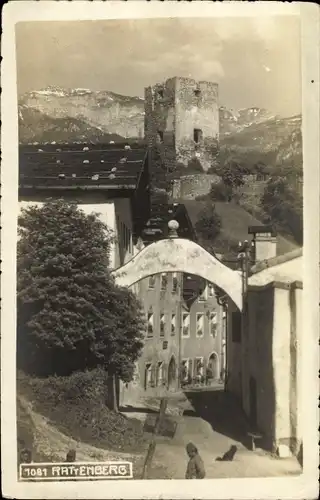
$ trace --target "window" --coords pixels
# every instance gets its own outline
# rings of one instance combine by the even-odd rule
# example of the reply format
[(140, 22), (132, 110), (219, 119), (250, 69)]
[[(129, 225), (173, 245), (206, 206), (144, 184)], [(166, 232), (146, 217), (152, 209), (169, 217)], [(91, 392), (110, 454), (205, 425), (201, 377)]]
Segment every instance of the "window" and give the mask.
[(176, 314), (172, 314), (171, 319), (171, 334), (174, 335), (175, 335), (176, 331)]
[(164, 135), (163, 131), (159, 131), (158, 129), (157, 135), (158, 143), (163, 143), (164, 141)]
[(155, 288), (155, 284), (156, 280), (154, 275), (151, 275), (149, 278), (149, 289), (153, 289)]
[(207, 286), (206, 284), (203, 290), (200, 294), (198, 300), (200, 301), (198, 302), (203, 302), (207, 300)]
[(150, 312), (147, 316), (147, 335), (148, 337), (152, 337), (153, 336), (154, 326), (154, 314)]
[(194, 92), (195, 97), (200, 97), (201, 96), (201, 92), (200, 89), (195, 89)]
[(165, 315), (163, 312), (160, 316), (160, 337), (163, 337), (165, 333)]
[(232, 313), (232, 341), (236, 343), (240, 343), (241, 341), (241, 313), (238, 311)]
[(178, 282), (177, 273), (173, 273), (172, 278), (172, 293), (177, 293), (178, 287)]
[(196, 333), (197, 337), (202, 337), (204, 334), (204, 314), (202, 313), (197, 313), (196, 318)]
[(194, 129), (194, 141), (197, 145), (198, 144), (201, 142), (202, 138), (202, 136), (203, 134), (201, 129)]
[(217, 332), (217, 314), (216, 312), (212, 312), (210, 315), (210, 333), (215, 339)]
[(188, 337), (190, 334), (190, 317), (189, 313), (183, 313), (182, 316), (182, 334), (184, 337)]
[(167, 275), (166, 273), (162, 273), (161, 276), (161, 291), (166, 290), (168, 278), (167, 279)]
[(155, 375), (155, 371), (151, 363), (147, 362), (145, 366), (145, 390), (149, 387), (153, 387), (155, 384), (155, 379), (154, 381)]
[(164, 91), (163, 89), (159, 89), (157, 93), (158, 94), (158, 98), (161, 99), (164, 97)]
[(211, 283), (208, 285), (209, 297), (214, 297), (215, 293), (214, 292), (214, 287), (212, 283)]

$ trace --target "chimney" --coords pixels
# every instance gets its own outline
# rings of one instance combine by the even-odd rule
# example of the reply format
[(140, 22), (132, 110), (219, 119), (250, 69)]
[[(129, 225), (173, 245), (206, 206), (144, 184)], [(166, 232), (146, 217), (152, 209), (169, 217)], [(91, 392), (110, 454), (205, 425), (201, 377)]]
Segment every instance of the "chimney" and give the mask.
[(271, 226), (264, 226), (250, 226), (248, 229), (248, 233), (253, 235), (253, 240), (254, 263), (264, 261), (276, 257), (277, 253), (277, 234)]

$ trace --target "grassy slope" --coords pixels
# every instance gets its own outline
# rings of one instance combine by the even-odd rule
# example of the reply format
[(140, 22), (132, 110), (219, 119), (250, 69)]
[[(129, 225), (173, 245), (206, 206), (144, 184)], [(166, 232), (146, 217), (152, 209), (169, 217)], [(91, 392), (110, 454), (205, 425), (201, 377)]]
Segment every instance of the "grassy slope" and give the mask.
[(105, 406), (102, 391), (106, 391), (98, 370), (84, 374), (75, 374), (69, 377), (52, 377), (45, 379), (30, 377), (20, 372), (17, 381), (17, 407), (19, 444), (17, 448), (29, 447), (42, 458), (48, 456), (65, 454), (72, 444), (81, 443), (86, 446), (114, 452), (138, 454), (145, 449), (145, 441), (141, 422), (134, 419), (129, 419), (121, 414), (111, 411)]
[[(248, 239), (248, 226), (253, 225), (261, 225), (261, 222), (255, 218), (249, 213), (236, 203), (215, 202), (216, 211), (221, 218), (221, 232), (213, 244), (216, 252), (224, 254), (226, 258), (233, 255), (232, 248), (237, 246), (238, 242)], [(207, 206), (207, 201), (184, 200), (183, 202), (187, 209), (190, 219), (194, 226), (199, 217), (200, 212)], [(277, 251), (278, 255), (286, 253), (294, 249), (298, 246), (295, 242), (291, 241), (279, 234), (277, 240)]]

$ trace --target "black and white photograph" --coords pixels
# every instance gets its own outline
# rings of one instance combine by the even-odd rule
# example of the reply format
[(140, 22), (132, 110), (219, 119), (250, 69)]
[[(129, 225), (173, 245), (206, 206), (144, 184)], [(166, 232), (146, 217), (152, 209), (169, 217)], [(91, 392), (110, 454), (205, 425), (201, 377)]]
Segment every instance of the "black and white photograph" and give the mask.
[[(304, 498), (317, 492), (317, 447), (312, 447), (305, 430), (317, 438), (316, 389), (318, 337), (319, 272), (319, 185), (319, 143), (309, 147), (312, 136), (319, 141), (319, 121), (305, 118), (302, 5), (297, 3), (258, 2), (250, 5), (246, 2), (200, 3), (209, 10), (206, 15), (192, 2), (20, 2), (22, 9), (10, 26), (12, 35), (3, 48), (4, 61), (2, 79), (12, 76), (11, 117), (7, 107), (3, 115), (2, 210), (2, 401), (2, 464), (7, 496), (19, 498), (76, 498), (132, 498), (221, 498), (234, 483), (233, 498), (248, 497), (252, 485), (252, 498)], [(2, 110), (6, 107), (9, 84), (3, 85)], [(315, 125), (306, 140), (305, 123)], [(319, 89), (319, 67), (312, 77)], [(13, 57), (9, 65), (4, 50)], [(9, 476), (17, 488), (9, 488)]]

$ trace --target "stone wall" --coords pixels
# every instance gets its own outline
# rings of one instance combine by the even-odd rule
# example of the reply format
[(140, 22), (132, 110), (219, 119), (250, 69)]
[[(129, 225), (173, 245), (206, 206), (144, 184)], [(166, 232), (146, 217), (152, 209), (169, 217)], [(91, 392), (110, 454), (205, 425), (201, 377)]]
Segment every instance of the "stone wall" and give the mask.
[(172, 187), (172, 196), (173, 200), (190, 200), (194, 199), (199, 196), (205, 196), (210, 192), (212, 184), (220, 182), (220, 176), (213, 174), (193, 174), (191, 175), (183, 176), (178, 179), (174, 179)]
[[(207, 171), (216, 160), (218, 152), (219, 130), (218, 85), (210, 82), (197, 82), (191, 79), (174, 77), (163, 83), (145, 89), (145, 136), (150, 146), (159, 148), (165, 165), (169, 169), (178, 164), (187, 168), (192, 163), (196, 162), (200, 170)], [(199, 138), (195, 140), (195, 130), (199, 130)]]
[[(173, 199), (180, 200), (187, 199), (194, 199), (198, 196), (203, 196), (209, 193), (213, 183), (218, 183), (221, 179), (217, 174), (211, 174), (200, 173), (181, 176), (180, 178), (173, 181), (172, 192)], [(236, 193), (240, 196), (246, 199), (253, 199), (260, 200), (263, 193), (268, 182), (269, 178), (254, 174), (244, 176), (244, 184), (237, 189), (236, 188)], [(296, 190), (302, 194), (303, 184), (301, 177), (290, 181)]]
[[(194, 80), (186, 78), (176, 78), (176, 85), (175, 108), (176, 115), (175, 128), (175, 144), (177, 156), (177, 161), (182, 163), (186, 166), (195, 158), (199, 161), (204, 171), (207, 171), (212, 165), (218, 152), (219, 128), (218, 84), (210, 82), (197, 82)], [(200, 136), (198, 144), (194, 139), (194, 133), (195, 129), (200, 131)]]

